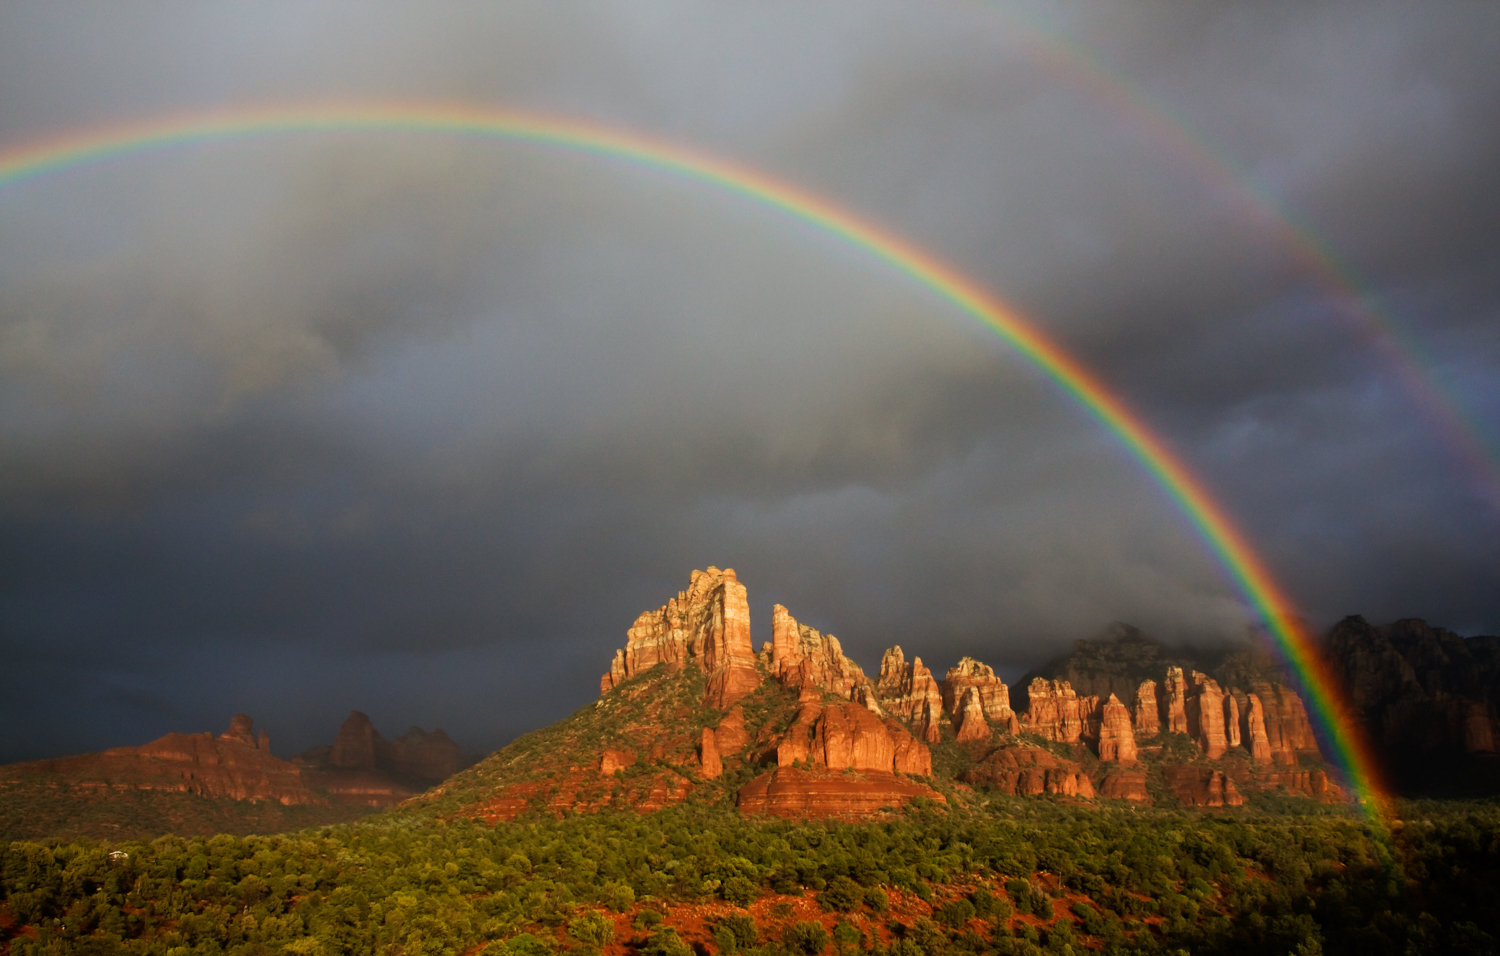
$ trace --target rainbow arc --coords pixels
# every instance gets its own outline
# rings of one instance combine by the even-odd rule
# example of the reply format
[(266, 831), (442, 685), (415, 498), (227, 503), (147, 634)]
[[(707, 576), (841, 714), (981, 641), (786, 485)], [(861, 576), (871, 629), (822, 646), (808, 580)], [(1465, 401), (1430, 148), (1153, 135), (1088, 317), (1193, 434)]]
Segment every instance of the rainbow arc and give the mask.
[(772, 210), (871, 256), (992, 330), (1118, 440), (1174, 502), (1234, 582), (1300, 678), (1312, 712), (1359, 802), (1376, 823), (1386, 811), (1375, 760), (1339, 697), (1333, 677), (1292, 604), (1223, 507), (1160, 438), (1093, 374), (997, 297), (924, 250), (808, 191), (744, 166), (693, 149), (625, 131), (554, 116), (448, 104), (380, 103), (249, 107), (193, 114), (88, 130), (0, 150), (0, 186), (13, 186), (26, 180), (93, 163), (184, 146), (258, 138), (345, 132), (449, 135), (565, 150), (697, 182)]

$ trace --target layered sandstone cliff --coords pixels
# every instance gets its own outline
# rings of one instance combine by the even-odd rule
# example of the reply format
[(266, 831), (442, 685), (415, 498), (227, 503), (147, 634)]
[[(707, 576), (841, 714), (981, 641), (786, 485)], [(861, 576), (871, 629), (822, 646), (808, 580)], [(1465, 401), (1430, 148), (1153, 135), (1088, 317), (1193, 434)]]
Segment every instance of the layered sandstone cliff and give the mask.
[(908, 664), (902, 648), (898, 645), (886, 651), (882, 658), (877, 690), (880, 702), (885, 710), (907, 721), (915, 734), (930, 743), (941, 742), (941, 727), (944, 721), (944, 709), (941, 691), (937, 682), (918, 656)]
[(991, 667), (966, 656), (961, 659), (955, 667), (949, 669), (940, 685), (943, 708), (954, 717), (956, 730), (964, 717), (964, 698), (972, 691), (978, 702), (981, 716), (987, 725), (1009, 734), (1020, 733), (1019, 719), (1012, 709), (1008, 686), (995, 675)]
[(768, 664), (771, 675), (787, 687), (799, 690), (812, 689), (846, 698), (854, 698), (856, 690), (869, 684), (863, 670), (844, 655), (839, 641), (832, 635), (823, 635), (815, 629), (798, 623), (783, 605), (774, 605), (773, 610), (771, 651)]
[(720, 570), (711, 566), (707, 571), (693, 571), (688, 589), (657, 610), (642, 613), (628, 631), (626, 646), (618, 651), (609, 671), (600, 678), (601, 695), (659, 664), (678, 668), (697, 667), (707, 675), (708, 685), (705, 701), (709, 706), (725, 710), (755, 690), (762, 683), (751, 638), (747, 593), (732, 569)]

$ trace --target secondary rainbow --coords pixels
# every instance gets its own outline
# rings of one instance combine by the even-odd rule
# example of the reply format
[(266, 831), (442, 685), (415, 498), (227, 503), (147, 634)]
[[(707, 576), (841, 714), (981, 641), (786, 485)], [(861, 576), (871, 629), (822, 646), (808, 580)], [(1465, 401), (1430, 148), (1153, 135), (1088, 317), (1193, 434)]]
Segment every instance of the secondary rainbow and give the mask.
[(1386, 811), (1375, 760), (1337, 694), (1331, 676), (1292, 605), (1224, 509), (1160, 438), (1083, 366), (992, 294), (923, 250), (820, 197), (771, 176), (697, 150), (594, 123), (540, 114), (448, 104), (379, 103), (272, 106), (218, 110), (80, 131), (0, 150), (0, 187), (96, 162), (169, 148), (273, 136), (379, 133), (458, 135), (560, 149), (625, 162), (704, 184), (786, 215), (880, 260), (994, 331), (1116, 437), (1175, 502), (1268, 628), (1303, 686), (1313, 713), (1369, 819), (1378, 824)]
[(1500, 449), (1485, 436), (1485, 429), (1433, 372), (1437, 364), (1354, 268), (1339, 257), (1332, 244), (1267, 188), (1259, 185), (1223, 150), (1127, 76), (1107, 66), (1099, 55), (1034, 17), (1007, 11), (1004, 18), (1036, 40), (1033, 50), (1058, 76), (1087, 88), (1088, 94), (1144, 133), (1154, 148), (1169, 154), (1229, 197), (1247, 218), (1255, 222), (1328, 291), (1336, 312), (1354, 321), (1400, 379), (1401, 385), (1472, 475), (1477, 491), (1500, 512)]

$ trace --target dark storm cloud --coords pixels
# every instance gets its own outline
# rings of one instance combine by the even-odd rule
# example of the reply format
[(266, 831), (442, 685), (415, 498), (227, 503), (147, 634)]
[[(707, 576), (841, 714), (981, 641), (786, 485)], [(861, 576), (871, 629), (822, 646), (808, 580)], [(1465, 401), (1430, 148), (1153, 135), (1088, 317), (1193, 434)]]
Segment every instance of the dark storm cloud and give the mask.
[[(1239, 640), (1254, 623), (1241, 598), (1161, 489), (1073, 404), (976, 324), (867, 256), (753, 204), (663, 175), (586, 157), (434, 137), (330, 136), (167, 150), (0, 189), (0, 637), (19, 692), (0, 711), (2, 759), (136, 742), (163, 731), (217, 728), (235, 709), (254, 713), (285, 753), (328, 739), (349, 708), (367, 710), (386, 733), (442, 724), (465, 746), (485, 749), (583, 704), (633, 616), (683, 588), (690, 568), (731, 565), (749, 586), (758, 640), (775, 601), (840, 639), (868, 667), (898, 641), (939, 667), (972, 652), (1013, 675), (1120, 619), (1172, 640)], [(1491, 61), (1498, 16), (1485, 6), (1143, 6), (815, 5), (734, 7), (633, 2), (576, 7), (190, 6), (8, 9), (0, 36), (0, 143), (22, 143), (53, 131), (223, 104), (355, 98), (450, 98), (593, 118), (719, 152), (797, 182), (894, 229), (1004, 294), (1096, 371), (1198, 470), (1316, 625), (1355, 611), (1377, 620), (1412, 614), (1467, 631), (1500, 631), (1496, 513), (1358, 316), (1351, 317), (1258, 201), (1268, 197), (1317, 226), (1421, 350), (1429, 373), (1494, 443), (1500, 426), (1496, 194), (1487, 182), (1500, 157), (1500, 72)], [(1186, 123), (1241, 179), (1185, 154), (1148, 110)]]

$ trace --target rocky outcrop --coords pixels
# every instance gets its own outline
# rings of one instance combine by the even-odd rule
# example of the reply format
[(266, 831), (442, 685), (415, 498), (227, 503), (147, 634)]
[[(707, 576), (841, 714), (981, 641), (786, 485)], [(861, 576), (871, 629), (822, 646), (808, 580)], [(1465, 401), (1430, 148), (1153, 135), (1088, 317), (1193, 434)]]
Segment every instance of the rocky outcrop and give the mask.
[(376, 731), (368, 715), (353, 710), (341, 727), (328, 755), (328, 765), (335, 768), (373, 770), (377, 767), (377, 746), (386, 744)]
[(1162, 729), (1171, 733), (1190, 733), (1186, 712), (1187, 684), (1181, 668), (1176, 666), (1168, 668), (1159, 704), (1161, 715), (1160, 721)]
[(54, 782), (85, 788), (181, 792), (207, 797), (295, 805), (329, 805), (329, 801), (309, 787), (297, 765), (274, 757), (268, 750), (269, 737), (253, 734), (253, 721), (247, 715), (236, 715), (227, 731), (219, 735), (171, 733), (142, 746), (116, 748), (99, 753), (23, 763), (4, 768), (6, 777)]
[(941, 742), (941, 725), (943, 721), (943, 706), (940, 688), (928, 668), (923, 665), (920, 657), (916, 657), (908, 664), (900, 647), (895, 645), (883, 655), (877, 691), (882, 705), (886, 711), (907, 721), (915, 734), (930, 743)]
[(1269, 763), (1273, 758), (1265, 726), (1263, 706), (1258, 695), (1252, 693), (1247, 695), (1248, 705), (1247, 729), (1252, 760), (1258, 763)]
[(832, 770), (876, 771), (926, 775), (931, 774), (931, 754), (924, 745), (914, 739), (898, 721), (878, 718), (866, 708), (854, 702), (827, 706), (807, 700), (799, 709), (797, 718), (775, 749), (778, 767), (799, 766)]
[(783, 605), (775, 605), (773, 609), (772, 632), (773, 637), (770, 664), (771, 674), (785, 686), (796, 689), (816, 688), (848, 699), (853, 698), (856, 689), (868, 684), (868, 680), (860, 667), (843, 655), (840, 643), (833, 635), (823, 635), (815, 629), (798, 623)]
[(1137, 738), (1154, 737), (1160, 732), (1161, 722), (1156, 692), (1156, 681), (1146, 680), (1140, 684), (1136, 697), (1136, 707), (1134, 715), (1134, 730)]
[(961, 742), (989, 742), (991, 735), (991, 730), (985, 718), (985, 712), (977, 688), (970, 687), (965, 692), (962, 705), (956, 717), (956, 739)]
[(1138, 755), (1129, 710), (1111, 693), (1109, 699), (1102, 705), (1098, 742), (1098, 756), (1102, 762), (1134, 763)]
[(1019, 721), (1011, 706), (1008, 686), (997, 677), (991, 667), (966, 656), (961, 659), (955, 667), (949, 669), (940, 687), (944, 710), (953, 715), (955, 731), (963, 721), (964, 700), (969, 691), (975, 691), (981, 709), (980, 714), (989, 726), (993, 726), (1006, 733), (1014, 734), (1019, 732)]
[(310, 785), (323, 790), (343, 803), (381, 807), (393, 805), (455, 774), (468, 764), (457, 746), (441, 728), (430, 733), (419, 727), (413, 727), (394, 741), (388, 741), (377, 731), (367, 714), (353, 710), (341, 726), (333, 745), (313, 748), (293, 758)]
[(1389, 762), (1398, 766), (1429, 763), (1432, 756), (1460, 754), (1487, 754), (1495, 752), (1500, 733), (1500, 637), (1464, 637), (1415, 619), (1404, 619), (1384, 627), (1374, 627), (1359, 617), (1347, 617), (1331, 630), (1327, 653), (1340, 677), (1346, 697), (1368, 740), (1387, 755)]
[(808, 818), (835, 818), (858, 819), (884, 815), (919, 797), (945, 803), (941, 794), (922, 783), (890, 773), (875, 771), (833, 773), (827, 770), (790, 767), (780, 767), (757, 777), (741, 789), (737, 796), (737, 805), (743, 813), (799, 819)]
[(1220, 759), (1228, 749), (1224, 723), (1225, 710), (1224, 703), (1225, 697), (1217, 682), (1202, 673), (1193, 671), (1185, 707), (1189, 735), (1194, 737), (1200, 748), (1210, 759)]
[(1028, 709), (1021, 722), (1022, 731), (1042, 736), (1046, 740), (1075, 744), (1083, 734), (1086, 714), (1092, 709), (1087, 698), (1081, 701), (1067, 681), (1050, 681), (1043, 678), (1034, 678), (1028, 689)]
[(1243, 805), (1244, 800), (1232, 780), (1221, 770), (1194, 764), (1163, 767), (1163, 775), (1168, 787), (1183, 805), (1198, 807), (1230, 807)]
[(1283, 685), (1258, 682), (1251, 686), (1261, 705), (1268, 747), (1273, 761), (1289, 766), (1297, 764), (1299, 752), (1316, 755), (1320, 753), (1305, 707), (1299, 695)]
[(390, 743), (388, 751), (380, 756), (376, 766), (386, 767), (395, 775), (423, 782), (440, 782), (465, 767), (467, 763), (456, 743), (440, 728), (430, 732), (414, 726), (405, 734)]
[(1224, 709), (1225, 733), (1227, 746), (1231, 748), (1241, 747), (1240, 710), (1238, 700), (1239, 695), (1233, 692), (1224, 695), (1223, 705)]
[(969, 784), (986, 787), (1003, 794), (1018, 796), (1036, 796), (1047, 794), (1090, 799), (1095, 795), (1091, 780), (1078, 763), (1059, 757), (1039, 747), (1019, 744), (998, 749), (963, 773), (960, 779)]
[(1146, 771), (1141, 769), (1114, 768), (1106, 772), (1101, 779), (1096, 789), (1099, 796), (1149, 805), (1153, 802), (1146, 787)]
[(707, 571), (693, 571), (688, 589), (654, 612), (643, 612), (628, 631), (626, 646), (617, 652), (610, 669), (601, 679), (601, 695), (625, 681), (659, 665), (700, 668), (708, 677), (707, 705), (725, 710), (760, 686), (761, 680), (751, 639), (747, 593), (732, 569), (720, 570), (711, 566)]
[(699, 755), (702, 774), (706, 779), (715, 779), (722, 775), (723, 767), (716, 741), (715, 732), (705, 727), (700, 733)]

